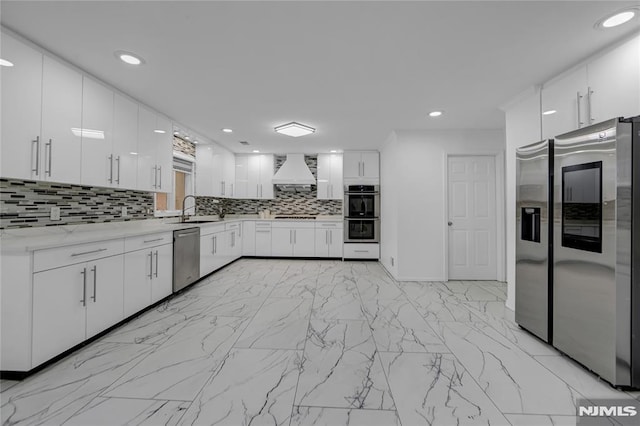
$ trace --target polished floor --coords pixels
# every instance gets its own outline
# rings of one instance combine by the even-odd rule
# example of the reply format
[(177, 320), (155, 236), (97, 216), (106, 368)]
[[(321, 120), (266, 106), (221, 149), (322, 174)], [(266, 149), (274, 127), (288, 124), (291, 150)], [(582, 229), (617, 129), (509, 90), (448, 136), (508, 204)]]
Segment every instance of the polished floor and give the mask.
[(619, 392), (516, 326), (505, 307), (505, 283), (480, 281), (424, 282), (394, 282), (376, 262), (243, 259), (215, 273), (193, 287), (39, 373), (20, 382), (2, 381), (2, 424), (93, 425), (406, 425), (573, 425), (577, 398), (638, 398), (640, 394)]

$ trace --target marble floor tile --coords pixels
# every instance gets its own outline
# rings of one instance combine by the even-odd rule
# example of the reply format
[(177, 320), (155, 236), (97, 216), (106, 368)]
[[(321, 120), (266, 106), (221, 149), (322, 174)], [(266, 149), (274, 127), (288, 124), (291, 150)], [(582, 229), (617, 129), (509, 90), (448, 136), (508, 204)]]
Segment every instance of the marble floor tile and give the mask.
[(64, 425), (69, 426), (97, 426), (101, 425), (108, 426), (118, 425), (145, 426), (155, 426), (159, 425), (172, 426), (177, 425), (179, 421), (189, 406), (191, 402), (114, 398), (107, 398), (97, 397), (70, 418)]
[(361, 275), (356, 278), (356, 284), (362, 300), (391, 299), (406, 300), (406, 297), (395, 283), (385, 275), (384, 277), (365, 275)]
[(558, 355), (554, 356), (534, 356), (536, 360), (577, 391), (585, 398), (590, 400), (595, 399), (632, 399), (632, 396), (623, 391), (616, 389), (566, 356)]
[(384, 375), (375, 344), (366, 321), (332, 321), (311, 319), (305, 352), (295, 400), (296, 405), (323, 407), (364, 408), (381, 410), (396, 409)]
[(1, 380), (0, 381), (0, 392), (3, 392), (7, 390), (18, 383), (20, 381), (3, 379)]
[(219, 369), (205, 386), (180, 421), (180, 425), (285, 425), (289, 424), (302, 355), (300, 351), (252, 349), (232, 349)]
[(500, 300), (505, 301), (507, 298), (507, 287), (500, 286), (496, 285), (486, 285), (482, 287), (484, 290), (497, 296)]
[(212, 316), (193, 320), (176, 335), (160, 346), (142, 362), (130, 370), (107, 390), (101, 396), (114, 397), (192, 401), (196, 395), (219, 366), (248, 323), (249, 318), (225, 317)]
[(477, 318), (460, 302), (455, 299), (450, 292), (445, 289), (434, 286), (428, 283), (410, 282), (400, 283), (399, 286), (414, 305), (422, 317), (429, 322), (434, 321), (449, 321), (470, 322), (477, 321)]
[(450, 352), (442, 341), (420, 315), (409, 301), (405, 300), (371, 300), (363, 302), (364, 310), (370, 325), (375, 342), (379, 351), (384, 352)]
[(330, 291), (324, 291), (318, 290), (313, 303), (312, 318), (333, 319), (358, 320), (365, 320), (365, 317), (360, 297), (355, 287), (352, 288), (347, 285), (333, 285)]
[(522, 350), (506, 339), (485, 323), (469, 323), (441, 322), (436, 331), (465, 368), (502, 412), (516, 414), (551, 414), (570, 415), (575, 413), (575, 400), (580, 395), (566, 383), (550, 372)]
[(481, 281), (450, 281), (438, 283), (439, 285), (451, 292), (459, 301), (490, 301), (501, 300), (498, 296), (486, 290)]
[(291, 421), (291, 426), (400, 426), (400, 422), (396, 411), (387, 410), (350, 409), (294, 406), (293, 415)]
[(314, 299), (317, 283), (317, 273), (302, 273), (300, 274), (291, 274), (287, 276), (283, 276), (281, 281), (275, 286), (269, 297), (282, 297), (305, 298)]
[(3, 424), (37, 425), (42, 424), (52, 425), (61, 424), (106, 389), (119, 377), (146, 357), (157, 347), (153, 345), (108, 343), (94, 343), (76, 352), (61, 361), (22, 381), (1, 394), (2, 403), (0, 410)]
[(381, 354), (383, 366), (396, 402), (399, 416), (403, 425), (509, 425), (507, 420), (477, 384), (471, 376), (452, 354), (385, 353)]
[(240, 348), (285, 349), (295, 349), (302, 350), (304, 347), (312, 304), (312, 300), (304, 298), (268, 298), (242, 334), (234, 346)]
[(513, 426), (576, 426), (576, 416), (546, 415), (536, 415), (514, 414), (506, 414), (505, 416)]

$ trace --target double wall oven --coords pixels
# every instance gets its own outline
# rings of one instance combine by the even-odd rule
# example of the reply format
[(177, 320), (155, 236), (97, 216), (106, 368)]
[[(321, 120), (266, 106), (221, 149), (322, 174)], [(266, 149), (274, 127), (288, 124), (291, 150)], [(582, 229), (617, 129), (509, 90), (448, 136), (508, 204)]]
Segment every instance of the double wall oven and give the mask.
[(347, 185), (344, 192), (345, 196), (344, 208), (345, 212), (344, 241), (347, 243), (378, 243), (380, 235), (380, 221), (379, 216), (380, 208), (379, 185)]

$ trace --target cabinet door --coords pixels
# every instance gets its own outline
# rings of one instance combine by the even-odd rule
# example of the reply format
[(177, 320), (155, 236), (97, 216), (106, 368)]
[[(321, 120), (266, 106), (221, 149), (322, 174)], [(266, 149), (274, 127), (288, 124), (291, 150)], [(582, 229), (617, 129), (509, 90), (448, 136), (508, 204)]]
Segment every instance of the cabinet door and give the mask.
[(255, 236), (255, 256), (272, 256), (272, 238), (271, 229), (267, 229), (261, 228), (256, 225)]
[(245, 155), (236, 155), (235, 158), (235, 191), (234, 198), (248, 198), (248, 167), (249, 157)]
[(209, 234), (211, 235), (200, 236), (200, 278), (212, 272), (216, 267), (216, 262), (217, 260), (215, 256), (217, 242), (216, 239), (217, 239), (215, 234)]
[(40, 158), (44, 173), (44, 179), (56, 182), (73, 183), (80, 183), (81, 163), (82, 92), (82, 75), (49, 57), (44, 56), (43, 65), (42, 110), (42, 140), (45, 149), (41, 152)]
[(50, 270), (33, 274), (33, 341), (32, 366), (36, 366), (46, 361), (85, 340), (86, 312), (85, 304), (89, 304), (89, 270), (86, 264), (79, 264)]
[(141, 105), (140, 104), (138, 118), (138, 155), (137, 186), (139, 190), (148, 191), (158, 191), (158, 170), (156, 162), (156, 148), (155, 144), (156, 140), (154, 129), (156, 125), (156, 117), (154, 112)]
[(124, 255), (118, 255), (87, 263), (88, 270), (88, 274), (86, 330), (86, 338), (89, 338), (117, 323), (124, 318), (123, 303), (124, 305), (124, 287), (123, 283), (124, 271)]
[(343, 174), (344, 178), (357, 178), (361, 177), (361, 152), (345, 152), (343, 155)]
[(242, 229), (241, 233), (242, 237), (242, 254), (245, 256), (256, 256), (256, 227), (254, 221), (245, 221), (241, 223)]
[(332, 170), (331, 156), (327, 154), (318, 154), (317, 161), (317, 199), (331, 199), (330, 191)]
[(287, 228), (272, 228), (271, 233), (272, 240), (271, 243), (271, 252), (272, 256), (293, 256), (293, 229)]
[(343, 159), (342, 155), (338, 154), (331, 154), (331, 160), (330, 193), (330, 199), (338, 200), (342, 200), (344, 195), (343, 192)]
[(605, 55), (595, 60), (587, 65), (588, 79), (589, 86), (591, 90), (590, 97), (589, 119), (590, 123), (596, 123), (616, 117), (627, 117), (640, 115), (640, 35)]
[(376, 152), (362, 152), (362, 177), (367, 178), (379, 178), (379, 154)]
[(343, 254), (343, 229), (339, 228), (337, 229), (332, 229), (328, 230), (329, 234), (329, 238), (328, 255), (330, 257), (336, 257), (341, 258)]
[(260, 175), (259, 179), (260, 187), (260, 195), (259, 193), (261, 199), (274, 199), (274, 186), (272, 182), (274, 174), (274, 156), (270, 154), (262, 154), (259, 156), (260, 160)]
[(113, 150), (114, 160), (114, 182), (117, 187), (129, 189), (135, 189), (137, 184), (138, 134), (138, 104), (115, 92), (114, 99)]
[(587, 124), (586, 107), (587, 74), (586, 67), (582, 67), (577, 70), (543, 87), (542, 94), (542, 112), (549, 111), (556, 111), (555, 113), (542, 116), (542, 128), (543, 138), (552, 138), (556, 136), (579, 128)]
[(42, 54), (20, 42), (8, 35), (3, 33), (0, 39), (1, 44), (2, 58), (14, 63), (13, 67), (3, 67), (0, 74), (2, 91), (1, 102), (1, 133), (0, 160), (2, 177), (44, 180), (43, 172), (39, 167), (39, 161), (43, 154), (44, 145), (40, 140), (42, 89)]
[(294, 243), (293, 248), (293, 255), (301, 257), (311, 257), (315, 256), (315, 228), (304, 228), (302, 229), (294, 229), (293, 238)]
[(153, 248), (152, 250), (153, 258), (153, 277), (151, 283), (151, 303), (154, 303), (172, 294), (173, 268), (173, 246), (169, 244)]
[(128, 317), (145, 308), (151, 304), (151, 279), (153, 274), (152, 265), (152, 256), (153, 254), (151, 249), (145, 249), (127, 253), (124, 258), (124, 316)]
[(156, 151), (156, 165), (158, 178), (156, 192), (168, 192), (172, 191), (173, 181), (173, 142), (172, 125), (171, 121), (164, 117), (156, 115), (156, 124), (153, 132)]
[(222, 154), (223, 191), (223, 196), (229, 198), (233, 198), (235, 195), (235, 157), (233, 153), (224, 149)]
[(213, 196), (213, 177), (214, 179), (213, 166), (214, 150), (212, 145), (204, 145), (200, 144), (196, 146), (196, 162), (195, 177), (196, 181), (195, 190), (196, 195), (201, 196)]
[(329, 236), (330, 230), (326, 229), (315, 229), (315, 257), (329, 257)]
[(113, 91), (87, 77), (83, 77), (82, 104), (82, 124), (81, 141), (82, 145), (81, 180), (82, 184), (87, 185), (107, 187), (117, 186), (116, 180), (113, 150), (113, 123), (114, 95)]
[(255, 199), (262, 198), (260, 197), (261, 173), (261, 160), (260, 155), (252, 155), (248, 157), (247, 189), (248, 198)]
[(224, 162), (223, 153), (220, 147), (214, 144), (212, 147), (212, 183), (211, 196), (222, 197), (223, 192), (223, 188), (224, 170), (223, 172)]

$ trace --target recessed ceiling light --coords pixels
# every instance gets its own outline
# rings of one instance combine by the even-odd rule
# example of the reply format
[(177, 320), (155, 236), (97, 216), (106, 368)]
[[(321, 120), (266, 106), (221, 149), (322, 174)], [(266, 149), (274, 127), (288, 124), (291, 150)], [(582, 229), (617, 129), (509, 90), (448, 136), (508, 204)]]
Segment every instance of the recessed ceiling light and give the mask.
[(184, 136), (185, 141), (186, 140), (190, 140), (190, 137), (188, 136)]
[(154, 132), (160, 134), (164, 134), (167, 133), (163, 130), (159, 129), (155, 129)]
[(551, 115), (556, 113), (558, 111), (554, 110), (547, 110), (542, 113), (542, 115)]
[(130, 155), (138, 155), (138, 153), (136, 152), (130, 152)]
[(251, 152), (255, 153), (259, 153), (261, 151), (257, 150), (254, 150)]
[(199, 143), (198, 140), (194, 139), (192, 143), (194, 144), (198, 144)]
[(232, 133), (233, 131), (232, 129), (228, 128), (223, 128), (222, 131), (226, 133)]
[(122, 61), (130, 65), (141, 65), (145, 63), (144, 59), (130, 52), (124, 51), (116, 51), (114, 55)]
[(14, 65), (13, 63), (5, 59), (0, 58), (0, 66), (11, 67), (15, 66)]
[(615, 27), (623, 24), (633, 19), (636, 15), (638, 11), (639, 7), (626, 8), (628, 9), (618, 10), (617, 12), (608, 15), (598, 21), (595, 25), (596, 28), (606, 29)]
[(432, 117), (437, 117), (442, 115), (443, 114), (442, 111), (433, 111), (429, 113), (429, 116)]
[(330, 153), (337, 153), (337, 150), (331, 150)]
[(304, 125), (296, 122), (291, 122), (286, 124), (275, 127), (274, 130), (279, 133), (287, 135), (293, 137), (298, 137), (314, 133), (315, 129), (309, 126)]

